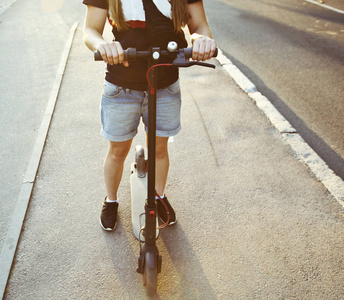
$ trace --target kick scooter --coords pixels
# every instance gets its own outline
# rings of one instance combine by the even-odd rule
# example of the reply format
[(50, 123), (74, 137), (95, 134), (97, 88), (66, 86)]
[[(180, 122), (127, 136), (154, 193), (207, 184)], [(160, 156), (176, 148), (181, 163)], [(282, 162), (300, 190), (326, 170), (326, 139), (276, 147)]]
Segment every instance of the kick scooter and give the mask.
[[(146, 75), (148, 83), (148, 160), (146, 159), (144, 147), (138, 145), (136, 148), (135, 161), (131, 166), (131, 174), (130, 178), (131, 188), (132, 220), (133, 233), (140, 243), (140, 253), (138, 259), (138, 263), (137, 272), (143, 275), (144, 283), (147, 289), (147, 294), (152, 296), (156, 293), (157, 287), (157, 278), (162, 266), (162, 259), (156, 244), (156, 240), (158, 236), (158, 230), (166, 226), (169, 222), (169, 220), (161, 226), (158, 226), (157, 216), (155, 182), (156, 126), (156, 102), (157, 80), (157, 67), (163, 66), (189, 67), (194, 65), (215, 68), (213, 64), (195, 61), (189, 61), (192, 55), (192, 48), (188, 48), (178, 49), (178, 45), (174, 42), (169, 42), (167, 50), (162, 50), (158, 47), (154, 47), (146, 51), (137, 51), (133, 47), (124, 51), (124, 60), (128, 61), (141, 60), (148, 60), (148, 70)], [(171, 63), (158, 64), (161, 58), (169, 58)], [(96, 51), (94, 54), (96, 60), (102, 60), (100, 53)], [(213, 57), (217, 57), (217, 48), (216, 51)]]

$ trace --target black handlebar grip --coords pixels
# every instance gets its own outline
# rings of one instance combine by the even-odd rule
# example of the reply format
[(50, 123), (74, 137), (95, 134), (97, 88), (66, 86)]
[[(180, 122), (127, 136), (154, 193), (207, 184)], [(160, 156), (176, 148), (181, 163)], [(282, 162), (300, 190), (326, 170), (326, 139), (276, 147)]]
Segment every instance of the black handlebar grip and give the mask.
[(192, 48), (184, 48), (185, 59), (186, 58), (191, 58), (192, 56)]
[(95, 50), (97, 51), (94, 51), (94, 59), (95, 61), (99, 61), (103, 60), (101, 55), (99, 51)]
[[(135, 59), (136, 57), (136, 50), (134, 49), (130, 49), (126, 50), (122, 50), (124, 51), (124, 60), (127, 61), (130, 59)], [(95, 51), (94, 52), (94, 60), (97, 61), (102, 61), (103, 59), (99, 51), (97, 50)]]
[[(192, 56), (192, 48), (184, 48), (184, 53), (186, 58), (191, 58)], [(216, 48), (214, 53), (212, 57), (217, 57), (218, 53), (218, 48)]]

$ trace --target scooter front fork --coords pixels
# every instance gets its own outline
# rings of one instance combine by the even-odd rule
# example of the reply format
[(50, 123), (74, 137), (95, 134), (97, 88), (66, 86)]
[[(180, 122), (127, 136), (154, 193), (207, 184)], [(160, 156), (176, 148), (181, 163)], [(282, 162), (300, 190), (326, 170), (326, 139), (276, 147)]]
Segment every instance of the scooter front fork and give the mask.
[[(161, 272), (162, 259), (159, 253), (158, 249), (156, 245), (156, 205), (150, 206), (146, 203), (145, 207), (146, 221), (146, 225), (144, 231), (145, 239), (145, 243), (140, 251), (140, 255), (138, 259), (138, 265), (137, 272), (143, 275), (144, 271), (144, 267), (147, 262), (151, 268), (157, 268), (157, 273)], [(145, 258), (149, 257), (153, 261), (145, 262)], [(145, 255), (148, 253), (152, 253), (152, 255)]]
[[(154, 245), (147, 245), (145, 244), (140, 252), (140, 256), (138, 258), (138, 264), (137, 271), (140, 275), (144, 273), (145, 264), (146, 264), (152, 269), (157, 269), (157, 273), (158, 275), (161, 271), (162, 265), (162, 258), (159, 254), (158, 248)], [(152, 255), (147, 255), (147, 254), (151, 254)], [(149, 261), (146, 260), (149, 259)]]

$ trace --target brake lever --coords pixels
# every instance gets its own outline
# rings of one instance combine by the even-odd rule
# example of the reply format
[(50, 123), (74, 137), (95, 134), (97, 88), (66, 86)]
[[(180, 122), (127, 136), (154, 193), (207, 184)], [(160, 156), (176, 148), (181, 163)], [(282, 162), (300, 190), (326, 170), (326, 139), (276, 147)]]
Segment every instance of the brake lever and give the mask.
[(209, 67), (215, 69), (216, 67), (215, 65), (207, 63), (196, 61), (190, 61), (185, 63), (187, 64), (183, 67), (189, 67), (195, 65), (197, 65), (205, 67)]
[(182, 67), (188, 67), (192, 66), (197, 65), (205, 67), (209, 67), (215, 69), (216, 67), (215, 65), (207, 63), (196, 61), (186, 61), (182, 62), (174, 60), (172, 64), (173, 66)]
[(178, 67), (189, 67), (195, 65), (197, 65), (205, 67), (209, 67), (214, 69), (216, 68), (215, 65), (207, 63), (196, 61), (190, 61), (186, 60), (186, 57), (183, 49), (180, 49), (179, 52), (173, 62), (172, 65)]

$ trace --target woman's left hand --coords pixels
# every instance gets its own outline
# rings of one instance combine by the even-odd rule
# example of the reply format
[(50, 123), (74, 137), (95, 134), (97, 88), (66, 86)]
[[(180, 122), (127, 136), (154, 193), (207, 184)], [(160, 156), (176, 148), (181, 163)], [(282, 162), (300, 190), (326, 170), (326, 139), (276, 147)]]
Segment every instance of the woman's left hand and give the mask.
[(200, 61), (204, 61), (210, 59), (213, 55), (215, 51), (216, 47), (216, 43), (215, 40), (203, 35), (193, 34), (191, 38), (193, 44), (192, 59), (195, 60)]

